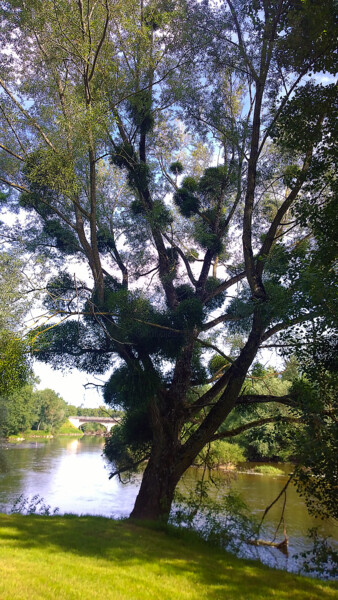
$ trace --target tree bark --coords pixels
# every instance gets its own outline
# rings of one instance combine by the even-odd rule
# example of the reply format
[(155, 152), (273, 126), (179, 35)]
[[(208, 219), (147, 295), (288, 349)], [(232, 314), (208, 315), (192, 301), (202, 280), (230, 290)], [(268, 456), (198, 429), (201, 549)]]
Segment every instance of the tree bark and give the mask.
[(167, 451), (159, 454), (154, 449), (147, 465), (143, 475), (140, 489), (136, 499), (134, 507), (130, 515), (131, 518), (146, 520), (161, 521), (167, 523), (169, 516), (176, 486), (182, 474), (177, 463), (175, 455), (171, 454)]

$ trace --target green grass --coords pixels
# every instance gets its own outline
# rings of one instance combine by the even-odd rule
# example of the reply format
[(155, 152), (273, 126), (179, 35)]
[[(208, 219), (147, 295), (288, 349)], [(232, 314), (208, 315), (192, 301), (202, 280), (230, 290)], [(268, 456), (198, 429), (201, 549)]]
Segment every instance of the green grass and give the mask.
[(27, 430), (21, 435), (26, 438), (35, 437), (33, 438), (40, 437), (53, 437), (53, 433), (51, 431), (47, 430)]
[(40, 430), (27, 430), (24, 432), (19, 433), (16, 435), (12, 435), (8, 437), (8, 441), (11, 442), (15, 442), (19, 441), (23, 439), (38, 438), (43, 438), (48, 439), (52, 437), (53, 437), (53, 435), (50, 431)]
[(68, 421), (68, 422), (63, 423), (59, 429), (57, 430), (56, 435), (74, 435), (83, 436), (83, 432), (81, 431)]
[(187, 532), (172, 529), (168, 531), (139, 525), (128, 521), (116, 521), (99, 517), (53, 517), (13, 515), (0, 515), (0, 600), (140, 600), (261, 600), (274, 598), (280, 600), (333, 600), (335, 596), (334, 584), (304, 578), (266, 567), (256, 562), (241, 560), (209, 545)]
[(270, 465), (259, 465), (254, 468), (254, 472), (266, 475), (285, 475), (284, 471), (280, 469)]

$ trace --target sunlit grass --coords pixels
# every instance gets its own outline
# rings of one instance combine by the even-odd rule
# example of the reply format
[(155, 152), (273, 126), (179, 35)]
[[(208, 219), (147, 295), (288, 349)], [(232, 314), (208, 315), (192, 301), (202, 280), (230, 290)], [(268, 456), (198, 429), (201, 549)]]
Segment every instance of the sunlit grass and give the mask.
[(275, 598), (289, 600), (332, 600), (336, 597), (333, 585), (271, 569), (253, 561), (240, 560), (201, 541), (196, 536), (173, 530), (165, 531), (154, 528), (140, 526), (128, 521), (120, 522), (98, 517), (59, 517), (25, 516), (16, 515), (0, 515), (0, 600), (167, 600), (171, 599), (184, 600), (200, 599), (217, 600), (258, 600)]
[(83, 436), (83, 432), (81, 431), (70, 422), (68, 421), (64, 423), (63, 423), (57, 431), (57, 435), (63, 435), (67, 434), (67, 435), (71, 434), (72, 435)]
[(53, 435), (50, 431), (44, 430), (27, 430), (25, 431), (20, 433), (16, 435), (12, 435), (8, 437), (8, 441), (11, 442), (16, 442), (25, 439), (35, 438), (48, 439), (53, 437)]
[(271, 465), (259, 465), (254, 468), (254, 472), (259, 473), (265, 475), (285, 475), (284, 471), (278, 468)]

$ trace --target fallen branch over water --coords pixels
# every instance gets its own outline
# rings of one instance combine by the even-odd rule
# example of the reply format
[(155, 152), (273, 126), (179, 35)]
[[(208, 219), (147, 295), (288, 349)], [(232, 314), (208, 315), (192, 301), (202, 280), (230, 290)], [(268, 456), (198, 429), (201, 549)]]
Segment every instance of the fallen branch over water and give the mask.
[(285, 554), (287, 557), (288, 555), (288, 538), (286, 535), (284, 539), (280, 542), (268, 541), (260, 539), (256, 540), (248, 540), (247, 543), (251, 545), (258, 546), (264, 546), (275, 547)]

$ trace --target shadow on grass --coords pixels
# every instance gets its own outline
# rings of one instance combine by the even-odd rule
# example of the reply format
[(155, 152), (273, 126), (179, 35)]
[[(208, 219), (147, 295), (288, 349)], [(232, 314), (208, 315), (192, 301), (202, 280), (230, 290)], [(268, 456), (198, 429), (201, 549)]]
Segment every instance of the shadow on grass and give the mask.
[(13, 515), (0, 515), (0, 544), (8, 546), (8, 551), (14, 547), (24, 550), (41, 549), (51, 554), (62, 552), (81, 557), (91, 557), (98, 560), (109, 561), (110, 566), (146, 566), (149, 571), (153, 566), (161, 569), (161, 574), (168, 576), (185, 576), (191, 580), (191, 585), (199, 583), (210, 587), (209, 599), (214, 600), (225, 597), (240, 599), (283, 598), (320, 600), (333, 599), (334, 595), (333, 585), (316, 580), (303, 579), (288, 573), (271, 569), (253, 561), (244, 561), (215, 548), (199, 539), (196, 535), (172, 529), (165, 531), (155, 527), (143, 526), (130, 521), (115, 521), (101, 517), (77, 516), (52, 517)]

